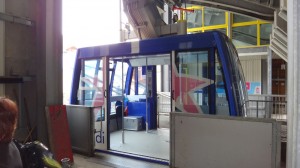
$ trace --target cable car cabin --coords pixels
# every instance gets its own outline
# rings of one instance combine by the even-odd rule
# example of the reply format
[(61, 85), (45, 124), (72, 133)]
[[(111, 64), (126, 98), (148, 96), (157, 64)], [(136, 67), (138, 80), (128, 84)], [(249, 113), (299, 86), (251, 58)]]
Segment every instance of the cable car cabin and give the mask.
[[(94, 107), (102, 107), (101, 115), (98, 112), (97, 119), (104, 121), (115, 118), (117, 124), (114, 124), (116, 129), (120, 129), (124, 123), (119, 119), (125, 116), (141, 116), (142, 129), (155, 129), (157, 126), (157, 94), (162, 91), (170, 94), (169, 107), (170, 111), (192, 113), (237, 116), (243, 116), (245, 113), (245, 103), (247, 96), (243, 74), (236, 49), (228, 39), (226, 35), (216, 31), (203, 33), (171, 36), (137, 41), (83, 48), (78, 49), (77, 57), (75, 65), (71, 95), (71, 104), (77, 104)], [(108, 121), (107, 125), (110, 130), (112, 126)], [(116, 106), (121, 106), (121, 108), (116, 108)]]

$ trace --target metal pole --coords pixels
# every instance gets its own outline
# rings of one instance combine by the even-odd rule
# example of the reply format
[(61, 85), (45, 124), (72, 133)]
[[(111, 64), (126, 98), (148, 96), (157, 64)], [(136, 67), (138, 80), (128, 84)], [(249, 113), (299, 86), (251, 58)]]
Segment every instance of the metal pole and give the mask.
[(148, 82), (148, 62), (146, 57), (146, 123), (145, 121), (146, 129), (147, 134), (148, 132), (148, 89), (149, 91)]
[(256, 101), (257, 107), (257, 111), (256, 114), (257, 112), (256, 116), (258, 119), (258, 101)]
[(123, 60), (124, 62), (123, 57), (122, 55), (122, 71), (121, 69), (122, 75), (122, 94), (123, 92), (122, 97), (122, 101), (123, 99), (122, 104), (122, 117), (121, 119), (122, 123), (121, 121), (122, 125), (122, 141), (123, 145), (125, 143), (125, 139), (124, 126), (123, 117), (124, 119), (124, 105), (125, 107), (124, 101), (125, 99), (124, 94), (126, 94), (124, 91), (124, 85), (123, 87), (124, 83), (123, 66), (124, 63)]
[(22, 83), (19, 83), (18, 86), (19, 93), (18, 96), (18, 106), (20, 114), (19, 113), (20, 118), (19, 116), (19, 123), (20, 121), (19, 125), (21, 129), (22, 128), (24, 127), (23, 119), (24, 121), (24, 113), (22, 107), (22, 101), (23, 103), (22, 99), (23, 95), (22, 94)]
[(159, 106), (162, 110), (162, 105), (161, 104), (163, 103), (159, 102), (162, 100), (157, 96), (157, 128), (159, 128), (159, 115), (160, 113)]
[(287, 168), (293, 168), (300, 167), (300, 124), (300, 112), (299, 114), (300, 106), (299, 108), (300, 102), (299, 94), (300, 90), (300, 75), (299, 71), (300, 57), (299, 58), (300, 50), (300, 26), (299, 22), (300, 18), (300, 1), (296, 0), (287, 1), (288, 6), (287, 7), (288, 19), (287, 24), (288, 22), (288, 95), (287, 99), (288, 104), (287, 111), (287, 133), (288, 131), (287, 138)]
[(227, 28), (227, 35), (231, 40), (232, 38), (232, 24), (231, 19), (232, 21), (232, 16), (231, 12), (227, 12), (228, 17), (227, 18), (228, 27)]
[(120, 0), (119, 3), (119, 20), (120, 18), (119, 22), (120, 26), (119, 24), (120, 32), (120, 42), (126, 41), (125, 40), (125, 38), (123, 38), (122, 27), (122, 6), (121, 8), (122, 4), (122, 0)]
[[(5, 46), (5, 22), (0, 20), (0, 38), (1, 36), (0, 41), (0, 76), (5, 76), (5, 48), (4, 50)], [(5, 12), (5, 0), (0, 0), (0, 12)], [(6, 85), (2, 84), (0, 86), (0, 95), (5, 95), (5, 86)]]
[[(267, 98), (268, 101), (271, 101), (272, 97), (269, 95), (272, 95), (272, 51), (269, 47), (267, 50), (268, 51), (267, 64), (268, 73), (267, 76), (267, 93), (269, 96)], [(273, 107), (272, 104), (274, 103), (268, 103), (269, 107), (267, 111), (265, 112), (268, 114), (266, 114), (268, 118), (271, 118), (271, 115), (273, 111)]]
[(270, 95), (272, 94), (272, 51), (269, 47), (267, 50), (268, 54), (267, 61), (267, 66), (268, 70), (266, 71), (268, 71), (267, 78), (267, 94)]

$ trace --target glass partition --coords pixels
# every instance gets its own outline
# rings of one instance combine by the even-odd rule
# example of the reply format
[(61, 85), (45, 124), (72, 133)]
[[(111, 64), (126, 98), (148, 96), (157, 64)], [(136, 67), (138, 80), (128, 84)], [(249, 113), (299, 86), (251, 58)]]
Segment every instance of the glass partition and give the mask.
[(244, 22), (255, 21), (258, 19), (254, 18), (241, 15), (233, 14), (233, 23), (239, 23)]
[(233, 42), (236, 47), (253, 46), (257, 45), (257, 25), (252, 25), (250, 26), (234, 27), (232, 30), (232, 40)]
[(204, 8), (204, 26), (220, 25), (225, 24), (225, 11), (219, 9), (209, 8)]
[(194, 10), (194, 12), (192, 13), (188, 13), (186, 14), (187, 22), (187, 28), (191, 28), (202, 27), (202, 10)]
[(270, 35), (272, 32), (272, 24), (261, 24), (260, 27), (261, 25), (260, 30), (260, 44), (262, 45), (266, 45), (270, 44)]

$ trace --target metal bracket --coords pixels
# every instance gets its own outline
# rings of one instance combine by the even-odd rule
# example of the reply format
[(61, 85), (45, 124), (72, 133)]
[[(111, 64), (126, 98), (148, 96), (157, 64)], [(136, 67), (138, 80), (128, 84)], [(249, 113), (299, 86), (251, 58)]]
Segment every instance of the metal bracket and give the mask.
[(21, 24), (28, 26), (34, 26), (34, 21), (32, 21), (28, 19), (15, 16), (3, 13), (0, 12), (0, 20), (1, 20), (14, 23)]

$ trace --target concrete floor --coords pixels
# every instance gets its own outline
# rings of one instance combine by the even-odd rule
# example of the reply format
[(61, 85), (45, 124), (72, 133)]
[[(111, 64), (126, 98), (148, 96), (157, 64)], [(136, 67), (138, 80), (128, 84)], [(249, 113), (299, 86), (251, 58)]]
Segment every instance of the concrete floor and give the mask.
[[(121, 144), (122, 138), (122, 131), (116, 131), (111, 134), (111, 149), (117, 151), (123, 152), (130, 153), (143, 156), (147, 156), (151, 158), (156, 158), (159, 160), (164, 160), (166, 163), (169, 159), (169, 115), (161, 115), (159, 119), (159, 124), (161, 129), (151, 130), (147, 133), (143, 130), (144, 131), (125, 131), (125, 144)], [(73, 168), (95, 168), (93, 167), (102, 168), (168, 168), (169, 166), (130, 158), (126, 157), (117, 156), (112, 154), (107, 154), (96, 152), (94, 157), (89, 157), (74, 153), (73, 152), (74, 160)]]
[(94, 157), (88, 157), (78, 154), (74, 154), (74, 163), (73, 168), (96, 168), (94, 167), (101, 168), (168, 168), (169, 166), (157, 164), (128, 158), (107, 154), (101, 154), (97, 153)]
[(148, 134), (146, 131), (130, 131), (124, 130), (124, 145), (122, 142), (122, 131), (118, 131), (112, 132), (110, 136), (111, 140), (110, 143), (110, 147), (112, 150), (129, 153), (154, 158), (161, 159), (167, 161), (171, 158), (169, 153), (170, 149), (169, 136), (169, 129), (165, 128), (161, 129), (153, 130), (148, 130)]
[[(163, 115), (159, 120), (161, 129), (151, 130), (147, 133), (143, 130), (144, 131), (125, 131), (125, 144), (121, 144), (122, 136), (122, 131), (116, 131), (111, 134), (111, 149), (117, 151), (125, 152), (165, 160), (169, 160), (169, 116)], [(107, 154), (96, 152), (95, 157), (89, 157), (82, 155), (74, 153), (74, 163), (73, 168), (95, 168), (93, 167), (102, 168), (168, 168), (169, 166), (130, 158), (126, 157), (117, 156), (112, 154)]]

